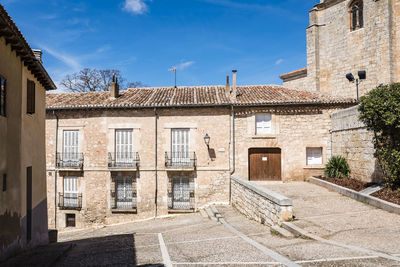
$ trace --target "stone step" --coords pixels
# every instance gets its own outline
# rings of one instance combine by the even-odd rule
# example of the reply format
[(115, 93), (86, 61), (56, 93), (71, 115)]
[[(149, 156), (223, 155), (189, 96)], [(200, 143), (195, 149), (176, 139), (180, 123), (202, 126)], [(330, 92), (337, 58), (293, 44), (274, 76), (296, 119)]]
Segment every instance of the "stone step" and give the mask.
[(293, 238), (294, 236), (291, 232), (279, 226), (275, 225), (273, 226), (271, 226), (271, 230), (278, 232), (279, 234), (286, 238)]
[(205, 210), (204, 209), (200, 209), (200, 213), (203, 218), (208, 218), (208, 216)]
[(209, 207), (205, 209), (206, 212), (211, 220), (217, 222), (217, 219), (214, 215), (210, 208)]

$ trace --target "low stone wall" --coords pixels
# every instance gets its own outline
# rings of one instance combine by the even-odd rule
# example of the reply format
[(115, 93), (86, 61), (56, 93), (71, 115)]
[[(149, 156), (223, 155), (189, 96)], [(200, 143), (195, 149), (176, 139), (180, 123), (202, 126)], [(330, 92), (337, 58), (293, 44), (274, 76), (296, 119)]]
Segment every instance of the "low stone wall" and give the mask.
[(253, 183), (236, 176), (232, 176), (232, 206), (247, 217), (262, 224), (271, 225), (281, 224), (289, 219), (293, 216), (292, 200), (275, 192), (271, 191)]
[(351, 176), (356, 179), (366, 182), (377, 182), (382, 180), (382, 174), (374, 157), (373, 134), (372, 132), (368, 131), (363, 123), (359, 121), (358, 116), (359, 118), (358, 106), (357, 106), (337, 112), (332, 115), (332, 151), (333, 155), (342, 155), (347, 161), (351, 170)]

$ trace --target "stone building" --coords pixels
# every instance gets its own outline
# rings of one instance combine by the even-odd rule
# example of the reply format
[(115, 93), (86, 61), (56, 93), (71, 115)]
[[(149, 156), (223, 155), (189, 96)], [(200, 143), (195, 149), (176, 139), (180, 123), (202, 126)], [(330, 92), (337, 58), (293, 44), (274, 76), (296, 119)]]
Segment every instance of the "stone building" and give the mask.
[[(357, 95), (362, 96), (377, 86), (394, 82), (400, 82), (400, 0), (321, 0), (310, 12), (310, 25), (307, 29), (307, 67), (281, 75), (285, 87), (308, 91), (328, 93), (334, 96), (349, 97), (356, 99)], [(366, 182), (379, 181), (382, 176), (377, 163), (373, 155), (374, 151), (372, 140), (373, 134), (367, 131), (366, 127), (359, 122), (357, 108), (352, 108), (333, 115), (332, 142), (332, 155), (343, 155), (349, 163), (352, 173), (352, 177)], [(366, 77), (359, 85), (359, 92), (357, 93), (355, 82), (349, 82), (345, 75), (351, 72), (356, 80), (360, 71), (366, 71)]]
[(41, 52), (32, 50), (17, 27), (4, 9), (0, 4), (0, 182), (0, 261), (19, 250), (24, 248), (46, 243), (48, 240), (46, 176), (45, 171), (45, 98), (46, 90), (56, 89), (54, 84), (41, 63)]
[(328, 130), (331, 126), (330, 115), (337, 110), (354, 105), (354, 100), (330, 96), (323, 94), (297, 91), (277, 86), (236, 86), (234, 81), (234, 85), (167, 88), (134, 88), (119, 92), (117, 84), (113, 83), (111, 92), (47, 94), (47, 166), (49, 225), (59, 228), (70, 226), (85, 227), (95, 224), (106, 224), (130, 221), (178, 212), (191, 212), (211, 203), (228, 203), (230, 194), (230, 175), (235, 173), (251, 180), (301, 180), (312, 173), (319, 174), (330, 152), (330, 139)]
[(348, 72), (357, 76), (358, 71), (365, 70), (368, 78), (360, 84), (359, 95), (361, 96), (379, 85), (400, 81), (400, 0), (321, 0), (310, 12), (310, 24), (307, 29), (307, 67), (280, 76), (285, 87), (302, 90), (318, 91), (338, 96), (356, 98), (356, 86), (348, 81), (345, 76)]

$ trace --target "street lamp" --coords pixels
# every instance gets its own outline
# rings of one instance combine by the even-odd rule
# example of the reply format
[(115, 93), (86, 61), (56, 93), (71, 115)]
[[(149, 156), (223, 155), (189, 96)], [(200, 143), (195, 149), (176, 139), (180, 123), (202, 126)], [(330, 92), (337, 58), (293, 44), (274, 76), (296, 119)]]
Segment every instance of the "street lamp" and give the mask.
[(359, 85), (361, 82), (361, 81), (366, 79), (366, 71), (364, 70), (362, 71), (358, 71), (358, 78), (355, 78), (353, 74), (351, 73), (346, 74), (346, 77), (350, 83), (351, 82), (356, 83), (357, 97), (357, 102), (359, 99)]
[(204, 137), (204, 141), (208, 148), (209, 148), (210, 138), (210, 137), (207, 132), (206, 135)]

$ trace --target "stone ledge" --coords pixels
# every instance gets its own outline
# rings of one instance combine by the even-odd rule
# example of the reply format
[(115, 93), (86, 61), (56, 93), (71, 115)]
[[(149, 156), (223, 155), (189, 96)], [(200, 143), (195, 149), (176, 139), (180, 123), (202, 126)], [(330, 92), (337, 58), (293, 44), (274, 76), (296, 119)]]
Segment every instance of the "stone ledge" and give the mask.
[(308, 182), (324, 187), (328, 189), (339, 193), (343, 195), (366, 203), (370, 205), (393, 213), (400, 214), (400, 205), (395, 204), (387, 201), (382, 200), (378, 198), (361, 193), (341, 186), (322, 180), (314, 177), (310, 177)]
[(292, 200), (273, 191), (269, 190), (245, 180), (241, 178), (236, 176), (232, 176), (232, 179), (243, 186), (244, 186), (252, 190), (263, 197), (281, 206), (290, 206), (294, 205)]

